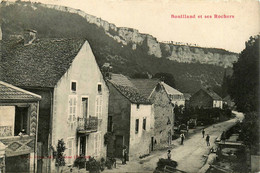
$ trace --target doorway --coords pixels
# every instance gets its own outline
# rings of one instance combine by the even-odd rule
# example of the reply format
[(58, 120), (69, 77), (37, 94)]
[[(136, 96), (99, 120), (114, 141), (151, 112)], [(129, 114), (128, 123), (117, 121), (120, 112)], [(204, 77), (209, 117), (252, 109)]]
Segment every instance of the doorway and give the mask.
[(80, 139), (79, 154), (79, 156), (86, 156), (86, 136), (81, 136)]
[(122, 158), (123, 157), (122, 152), (123, 152), (124, 140), (123, 136), (119, 135), (116, 135), (115, 146), (115, 157), (120, 158)]
[(155, 150), (154, 149), (154, 137), (151, 137), (151, 151)]

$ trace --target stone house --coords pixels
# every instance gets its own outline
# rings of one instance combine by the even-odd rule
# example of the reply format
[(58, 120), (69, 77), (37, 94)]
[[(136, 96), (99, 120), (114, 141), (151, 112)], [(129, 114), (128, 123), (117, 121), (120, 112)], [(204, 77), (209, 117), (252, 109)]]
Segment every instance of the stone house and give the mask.
[(109, 92), (107, 87), (88, 42), (81, 39), (55, 39), (44, 38), (40, 39), (35, 39), (35, 41), (29, 44), (21, 40), (2, 40), (2, 57), (0, 64), (3, 64), (0, 69), (0, 79), (42, 96), (39, 111), (38, 153), (38, 172), (51, 172), (54, 168), (55, 159), (45, 159), (53, 156), (58, 140), (63, 139), (67, 149), (65, 150), (66, 160), (65, 158), (66, 165), (72, 165), (77, 156), (82, 155), (89, 156), (93, 156), (97, 159), (106, 156), (106, 147), (104, 144), (104, 135), (107, 130), (108, 100)]
[(171, 101), (170, 97), (167, 92), (164, 86), (165, 83), (160, 81), (157, 79), (131, 79), (131, 81), (134, 85), (140, 92), (140, 93), (152, 102), (154, 106), (154, 132), (151, 142), (152, 140), (152, 150), (154, 149), (158, 149), (170, 145), (172, 140), (174, 121), (174, 111), (173, 113), (174, 106)]
[(128, 155), (130, 160), (136, 159), (141, 156), (144, 156), (150, 153), (152, 145), (151, 139), (152, 139), (154, 125), (153, 118), (153, 106), (151, 102), (146, 98), (139, 93), (138, 90), (127, 77), (120, 74), (110, 74), (107, 83), (110, 93), (109, 98), (108, 121), (108, 132), (111, 137), (108, 142), (107, 149), (107, 153), (108, 157), (112, 157), (121, 158), (122, 154), (123, 147), (127, 147)]
[(216, 94), (213, 90), (209, 89), (210, 88), (206, 89), (203, 88), (201, 89), (195, 93), (190, 97), (190, 106), (195, 108), (195, 107), (212, 108), (220, 108), (222, 109), (223, 104), (222, 102), (222, 98)]
[(39, 101), (41, 100), (41, 96), (35, 94), (14, 86), (1, 81), (0, 82), (0, 172), (17, 172), (18, 170), (21, 172), (35, 172), (37, 169), (37, 155), (36, 151), (37, 145), (38, 119), (39, 109)]
[(223, 98), (222, 102), (223, 100), (223, 105), (226, 105), (226, 107), (231, 108), (231, 109), (235, 107), (235, 103), (234, 102), (231, 98), (230, 95), (228, 95), (224, 98)]
[(165, 90), (169, 96), (171, 100), (171, 102), (175, 105), (182, 106), (180, 105), (185, 106), (185, 99), (183, 93), (182, 93), (176, 89), (175, 89), (167, 84), (163, 82), (162, 83), (163, 87), (164, 85)]

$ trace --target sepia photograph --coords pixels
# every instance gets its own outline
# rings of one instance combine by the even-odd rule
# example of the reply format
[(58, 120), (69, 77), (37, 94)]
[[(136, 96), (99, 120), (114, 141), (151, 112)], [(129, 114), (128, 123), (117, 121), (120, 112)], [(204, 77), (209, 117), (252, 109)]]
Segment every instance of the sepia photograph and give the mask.
[(72, 0), (0, 0), (0, 173), (161, 173), (260, 173), (260, 127), (259, 100), (260, 0)]

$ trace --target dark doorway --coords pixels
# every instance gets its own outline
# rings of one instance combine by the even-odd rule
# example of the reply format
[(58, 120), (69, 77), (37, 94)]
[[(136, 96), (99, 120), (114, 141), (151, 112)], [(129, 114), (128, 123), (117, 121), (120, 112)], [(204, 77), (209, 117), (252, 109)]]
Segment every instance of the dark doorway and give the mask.
[(12, 173), (20, 171), (18, 172), (30, 172), (30, 155), (28, 154), (25, 155), (21, 155), (12, 157), (7, 157), (6, 160), (6, 172), (8, 173), (8, 172)]
[(79, 155), (82, 156), (86, 156), (86, 136), (81, 136), (80, 139), (80, 148)]
[(155, 150), (154, 149), (154, 137), (151, 137), (151, 151)]
[(119, 135), (116, 135), (115, 146), (115, 157), (120, 158), (124, 157), (122, 156), (124, 141), (123, 140), (123, 136)]

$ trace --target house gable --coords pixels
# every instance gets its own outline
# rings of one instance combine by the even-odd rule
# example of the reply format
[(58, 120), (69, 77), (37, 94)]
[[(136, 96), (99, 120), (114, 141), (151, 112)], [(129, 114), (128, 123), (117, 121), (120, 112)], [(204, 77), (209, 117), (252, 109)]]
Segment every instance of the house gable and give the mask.
[(208, 94), (208, 93), (201, 89), (202, 90), (200, 90), (193, 95), (191, 96), (190, 101), (190, 106), (194, 107), (198, 107), (211, 108), (213, 105), (213, 100), (211, 96), (209, 95)]
[[(106, 148), (104, 145), (104, 138), (102, 137), (107, 132), (108, 106), (109, 91), (105, 81), (96, 61), (90, 46), (87, 40), (83, 45), (78, 53), (74, 58), (70, 66), (54, 87), (53, 106), (52, 145), (55, 146), (58, 140), (63, 138), (65, 142), (68, 142), (73, 147), (69, 150), (75, 155), (77, 154), (78, 136), (77, 137), (78, 129), (78, 118), (85, 118), (96, 117), (98, 121), (96, 132), (92, 132), (88, 135), (87, 146), (90, 147), (86, 150), (88, 155), (98, 157), (105, 157), (106, 153)], [(100, 152), (96, 153), (98, 150), (93, 149), (97, 147), (95, 141), (97, 137), (95, 133), (98, 133), (100, 143)], [(72, 109), (74, 113), (70, 113)]]

